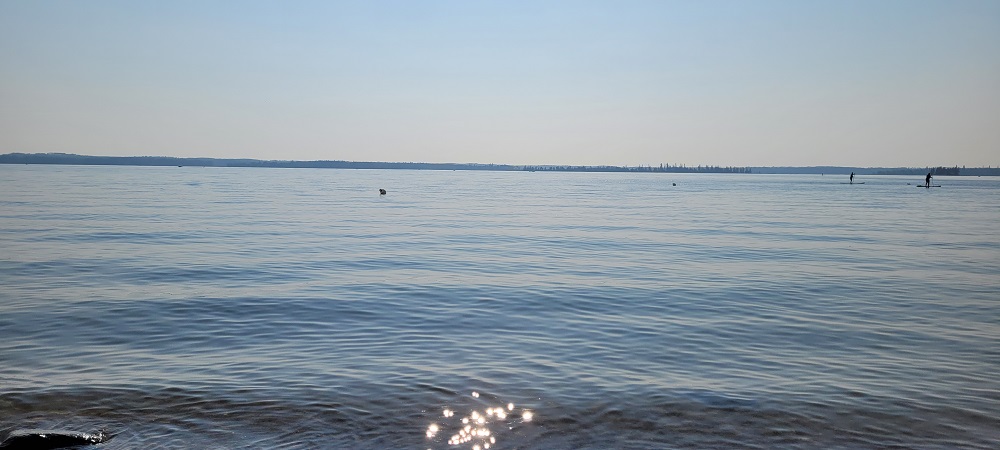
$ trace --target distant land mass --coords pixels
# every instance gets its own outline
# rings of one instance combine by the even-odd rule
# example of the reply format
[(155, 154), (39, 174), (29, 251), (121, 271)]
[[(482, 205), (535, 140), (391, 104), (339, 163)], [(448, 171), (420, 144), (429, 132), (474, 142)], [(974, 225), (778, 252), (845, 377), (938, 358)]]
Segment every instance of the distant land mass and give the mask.
[(824, 166), (792, 167), (752, 167), (754, 173), (779, 174), (847, 174), (852, 172), (858, 175), (925, 175), (930, 172), (934, 175), (949, 175), (953, 176), (966, 175), (971, 176), (994, 175), (1000, 175), (1000, 167), (996, 168), (989, 167), (973, 168), (960, 167), (956, 166), (950, 167), (910, 167), (888, 168), (871, 168), (839, 166)]
[(190, 158), (159, 156), (94, 156), (63, 153), (10, 153), (0, 155), (0, 164), (111, 165), (138, 166), (249, 167), (288, 168), (387, 169), (432, 170), (543, 171), (592, 172), (714, 173), (801, 174), (847, 174), (853, 172), (859, 175), (923, 175), (929, 172), (935, 175), (1000, 176), (1000, 168), (987, 167), (971, 168), (962, 167), (886, 168), (871, 168), (838, 166), (776, 167), (692, 166), (669, 164), (628, 166), (544, 165), (522, 165), (467, 163), (381, 162), (366, 162), (331, 160), (304, 161), (212, 158)]

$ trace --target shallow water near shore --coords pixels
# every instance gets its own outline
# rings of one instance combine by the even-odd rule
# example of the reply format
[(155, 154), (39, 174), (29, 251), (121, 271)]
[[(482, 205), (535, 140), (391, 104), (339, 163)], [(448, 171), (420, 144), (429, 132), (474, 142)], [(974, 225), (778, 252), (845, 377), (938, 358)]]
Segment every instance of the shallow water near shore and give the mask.
[(998, 448), (1000, 433), (1000, 177), (936, 177), (937, 189), (912, 189), (923, 177), (864, 176), (864, 185), (844, 185), (847, 176), (136, 167), (0, 166), (0, 438), (16, 428), (52, 428), (119, 433), (98, 448), (479, 449), (862, 448)]

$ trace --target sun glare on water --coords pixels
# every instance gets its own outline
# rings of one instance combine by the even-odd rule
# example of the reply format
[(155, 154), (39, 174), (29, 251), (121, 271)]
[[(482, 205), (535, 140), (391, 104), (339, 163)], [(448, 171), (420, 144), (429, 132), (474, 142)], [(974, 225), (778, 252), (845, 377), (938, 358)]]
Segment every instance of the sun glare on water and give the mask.
[[(498, 439), (497, 435), (514, 429), (516, 425), (532, 421), (534, 416), (531, 411), (524, 409), (517, 410), (512, 402), (505, 405), (491, 406), (481, 411), (476, 409), (465, 415), (457, 418), (454, 410), (446, 408), (442, 411), (443, 423), (432, 423), (428, 426), (425, 434), (428, 439), (437, 442), (442, 442), (444, 436), (448, 436), (446, 443), (450, 446), (461, 446), (470, 450), (488, 450), (496, 444)], [(472, 398), (479, 398), (479, 392), (472, 392)]]

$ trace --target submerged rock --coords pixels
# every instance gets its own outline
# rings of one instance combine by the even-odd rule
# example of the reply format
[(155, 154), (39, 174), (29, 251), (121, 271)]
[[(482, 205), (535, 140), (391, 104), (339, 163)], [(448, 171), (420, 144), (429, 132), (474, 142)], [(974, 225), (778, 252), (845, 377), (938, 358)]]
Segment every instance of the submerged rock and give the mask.
[(94, 434), (60, 430), (23, 429), (11, 432), (0, 444), (0, 448), (8, 450), (42, 450), (66, 448), (103, 443), (111, 439), (113, 435), (101, 430)]

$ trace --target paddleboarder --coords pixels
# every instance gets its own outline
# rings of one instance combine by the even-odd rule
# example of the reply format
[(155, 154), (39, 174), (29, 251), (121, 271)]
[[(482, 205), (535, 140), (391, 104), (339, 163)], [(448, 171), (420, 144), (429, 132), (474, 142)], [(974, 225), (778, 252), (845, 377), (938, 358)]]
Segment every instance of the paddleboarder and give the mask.
[(932, 173), (930, 172), (926, 175), (925, 180), (925, 185), (926, 187), (930, 187), (930, 185), (932, 177)]
[(851, 172), (850, 177), (850, 183), (853, 184), (853, 180), (855, 175), (854, 172)]

